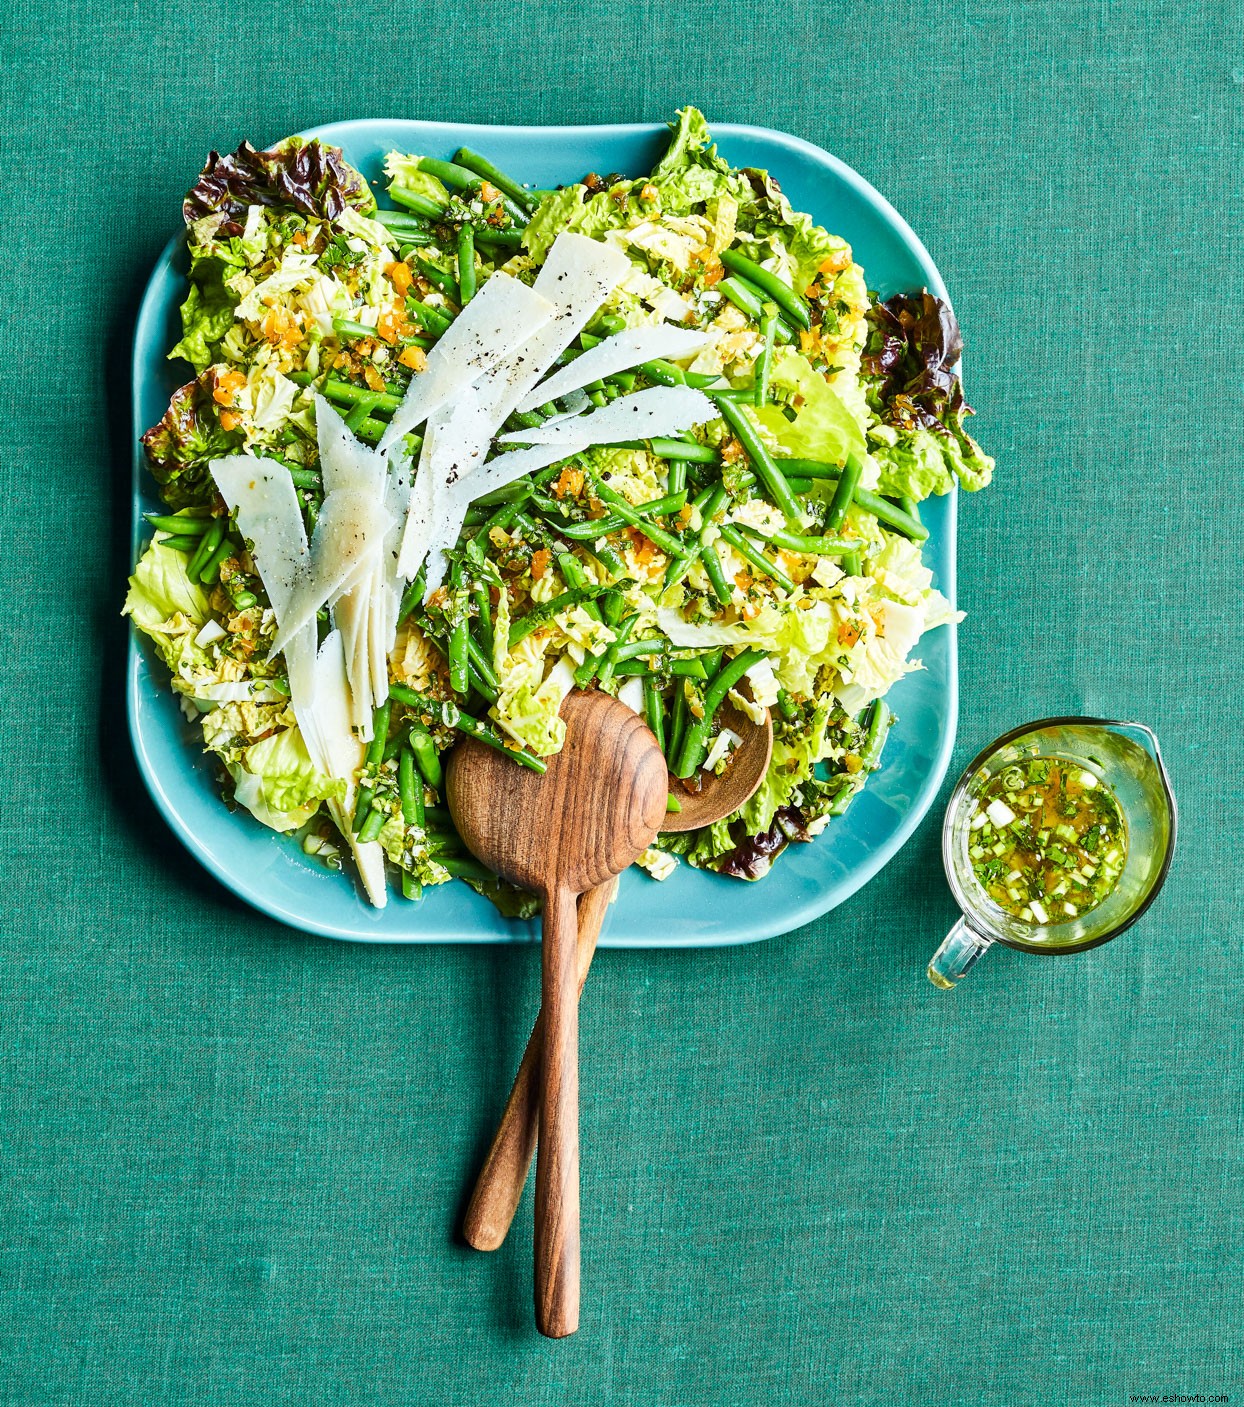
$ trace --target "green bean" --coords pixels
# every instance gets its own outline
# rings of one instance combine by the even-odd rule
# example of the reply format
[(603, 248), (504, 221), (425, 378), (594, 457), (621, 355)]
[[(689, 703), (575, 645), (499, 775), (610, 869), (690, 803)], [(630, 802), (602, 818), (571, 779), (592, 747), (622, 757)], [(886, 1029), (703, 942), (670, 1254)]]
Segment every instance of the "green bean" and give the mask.
[(773, 300), (800, 327), (810, 330), (811, 322), (809, 307), (803, 298), (789, 285), (773, 273), (735, 250), (727, 249), (720, 254), (721, 262), (734, 273), (753, 283)]
[(597, 599), (609, 590), (608, 586), (596, 584), (572, 589), (542, 604), (511, 622), (508, 640), (509, 649), (513, 649), (519, 642), (563, 610)]
[(399, 751), (399, 791), (403, 820), (408, 825), (424, 826), (425, 821), (425, 808), (422, 779), (418, 776), (414, 756), (409, 746), (404, 741)]
[[(737, 493), (741, 493), (745, 490), (753, 488), (762, 481), (753, 473), (745, 470), (731, 478), (731, 484)], [(813, 479), (785, 475), (788, 486), (795, 495), (803, 495), (809, 492), (813, 484)], [(775, 461), (780, 468), (785, 461)]]
[(198, 548), (187, 566), (187, 576), (193, 582), (199, 582), (203, 569), (218, 547), (227, 529), (228, 521), (224, 516), (213, 519), (200, 541)]
[(602, 610), (606, 624), (612, 629), (616, 628), (620, 622), (625, 605), (625, 599), (621, 591), (610, 590), (603, 597), (601, 602)]
[(649, 522), (625, 499), (589, 472), (586, 476), (596, 495), (601, 501), (610, 505), (617, 516), (636, 528), (670, 556), (677, 556), (683, 553), (683, 544), (669, 533)]
[(236, 543), (225, 536), (200, 571), (200, 581), (206, 584), (213, 585), (217, 583), (221, 566), (226, 559), (237, 554), (241, 550)]
[(423, 778), (433, 790), (439, 791), (443, 784), (443, 772), (434, 741), (428, 729), (418, 718), (411, 722), (408, 735), (409, 744)]
[(200, 517), (188, 515), (174, 515), (144, 514), (145, 518), (152, 528), (175, 535), (192, 535), (196, 543), (209, 526), (211, 520), (206, 514)]
[(638, 619), (638, 615), (631, 615), (621, 622), (616, 632), (614, 641), (606, 650), (599, 669), (598, 682), (602, 688), (611, 681), (620, 657), (618, 651), (626, 645), (628, 638)]
[(421, 568), (415, 578), (408, 584), (403, 593), (399, 607), (398, 618), (399, 625), (404, 622), (407, 618), (421, 603), (425, 585), (425, 569)]
[(613, 678), (635, 678), (646, 679), (655, 676), (655, 671), (641, 659), (633, 659), (619, 662), (612, 672)]
[(341, 338), (360, 340), (365, 338), (376, 339), (378, 336), (377, 327), (369, 326), (341, 317), (333, 317), (332, 322), (333, 331)]
[(434, 235), (407, 212), (398, 210), (378, 210), (372, 217), (392, 231), (404, 244), (425, 245), (434, 242)]
[(446, 313), (414, 299), (407, 299), (407, 310), (412, 317), (435, 337), (439, 337), (452, 325), (453, 317)]
[[(403, 392), (401, 387), (388, 381), (381, 392), (329, 377), (322, 382), (317, 389), (330, 401), (345, 405), (354, 405), (364, 398), (375, 398), (373, 408), (388, 413), (395, 411), (401, 403)], [(289, 372), (286, 378), (299, 385), (310, 386), (315, 384), (315, 377), (309, 372)]]
[[(490, 660), (493, 652), (494, 638), (491, 609), (491, 598), (488, 586), (483, 583), (476, 583), (472, 589), (472, 595), (476, 605), (480, 648), (485, 658)], [(496, 684), (495, 672), (488, 677), (491, 683)]]
[(372, 410), (376, 408), (381, 397), (379, 393), (369, 392), (359, 397), (345, 417), (345, 425), (352, 431), (357, 430), (369, 417)]
[(723, 484), (719, 483), (703, 491), (694, 501), (694, 506), (699, 510), (701, 518), (701, 526), (696, 539), (703, 545), (706, 530), (717, 516), (729, 496)]
[(876, 769), (887, 734), (892, 714), (885, 700), (879, 698), (872, 703), (864, 744), (860, 754), (863, 765), (862, 770), (870, 772)]
[(449, 274), (430, 261), (417, 257), (415, 261), (419, 273), (429, 282), (453, 302), (461, 305), (461, 297), (458, 282)]
[(376, 840), (388, 819), (386, 813), (378, 808), (373, 807), (366, 815), (357, 833), (359, 842), (364, 843)]
[(596, 543), (586, 544), (586, 549), (614, 578), (621, 577), (625, 572), (625, 563), (607, 545)]
[(451, 575), (451, 625), (448, 649), (450, 688), (455, 694), (466, 695), (468, 683), (469, 597), (464, 586), (461, 565), (455, 562)]
[(385, 743), (381, 759), (382, 763), (390, 761), (397, 757), (404, 743), (404, 736), (399, 732), (392, 735)]
[(538, 203), (536, 198), (480, 154), (466, 147), (457, 150), (455, 161), (459, 166), (467, 168), (478, 176), (487, 180), (505, 194), (528, 215), (534, 211)]
[(682, 494), (685, 503), (687, 465), (686, 461), (681, 459), (670, 459), (668, 463), (667, 478), (667, 492), (673, 495)]
[(637, 382), (637, 375), (631, 371), (616, 372), (608, 378), (621, 392), (628, 394), (634, 390)]
[(663, 580), (663, 592), (671, 587), (684, 579), (695, 559), (695, 553), (683, 553), (676, 557), (670, 557)]
[(857, 551), (845, 555), (841, 560), (841, 567), (846, 577), (857, 577), (862, 575), (862, 565), (860, 555)]
[(478, 670), (473, 660), (468, 659), (467, 681), (469, 690), (472, 690), (489, 704), (495, 703), (500, 695), (498, 689), (488, 683)]
[(678, 757), (687, 728), (689, 715), (687, 696), (687, 685), (681, 680), (676, 680), (674, 687), (674, 696), (672, 717), (669, 733), (669, 746), (666, 751), (667, 764), (671, 764)]
[[(389, 427), (388, 421), (370, 417), (361, 422), (355, 429), (356, 436), (366, 442), (377, 444)], [(417, 453), (422, 444), (422, 439), (419, 435), (410, 434), (403, 437), (403, 442), (413, 454)]]
[(706, 679), (707, 675), (703, 662), (698, 658), (670, 659), (665, 668), (665, 672), (678, 677), (697, 679)]
[[(383, 759), (384, 749), (387, 739), (392, 702), (386, 701), (376, 707), (373, 713), (373, 736), (365, 753), (364, 769), (373, 779)], [(374, 794), (374, 784), (365, 784), (358, 788), (352, 828), (355, 834), (360, 836), (371, 811)]]
[(849, 454), (838, 482), (826, 516), (825, 528), (826, 532), (835, 533), (841, 529), (853, 497), (857, 489), (863, 466), (861, 458), (853, 454)]
[(921, 523), (918, 501), (910, 495), (899, 495), (896, 500), (899, 508), (917, 523)]
[(760, 329), (763, 340), (763, 346), (755, 368), (754, 404), (759, 407), (767, 402), (769, 394), (771, 370), (774, 351), (776, 330), (778, 320), (776, 304), (767, 302), (762, 305), (762, 315), (760, 321)]
[[(763, 297), (738, 278), (725, 278), (717, 285), (717, 289), (753, 321), (759, 324), (763, 316)], [(786, 345), (794, 340), (794, 331), (780, 318), (774, 321), (774, 340)]]
[(681, 812), (682, 808), (681, 804), (677, 797), (672, 792), (667, 794), (666, 810), (667, 814), (676, 814)]
[(697, 463), (714, 464), (719, 462), (718, 452), (708, 446), (672, 439), (658, 437), (648, 441), (632, 440), (613, 442), (600, 448), (647, 449), (659, 457)]
[(404, 898), (411, 901), (416, 901), (422, 898), (422, 883), (408, 871), (404, 869), (400, 873), (401, 892)]
[(318, 491), (322, 488), (322, 480), (318, 471), (302, 466), (286, 464), (295, 487), (309, 490)]
[(689, 725), (679, 751), (674, 774), (682, 779), (692, 776), (703, 760), (708, 734), (717, 711), (730, 689), (737, 684), (748, 670), (765, 658), (765, 651), (751, 649), (743, 651), (720, 670), (711, 681), (704, 695), (704, 708), (702, 717)]
[(236, 610), (243, 611), (250, 609), (258, 604), (258, 598), (254, 593), (246, 589), (232, 590), (228, 592), (230, 599)]
[(598, 654), (589, 652), (585, 654), (583, 661), (574, 671), (574, 679), (576, 687), (583, 689), (591, 682), (604, 660), (605, 651)]
[(529, 496), (532, 489), (532, 482), (530, 478), (521, 478), (477, 498), (472, 501), (473, 506), (488, 508), (521, 500)]
[(201, 541), (201, 534), (171, 534), (159, 540), (160, 546), (184, 553), (192, 553), (197, 549)]
[[(590, 584), (586, 573), (576, 557), (569, 551), (562, 551), (557, 554), (558, 565), (567, 587), (573, 589), (584, 587)], [(603, 619), (597, 601), (585, 601), (583, 608), (590, 617), (596, 620)]]
[[(419, 161), (419, 169), (435, 177), (451, 190), (475, 193), (484, 178), (474, 171), (464, 166), (423, 156)], [(526, 207), (507, 195), (501, 187), (497, 187), (501, 204), (508, 214), (521, 225), (525, 224), (529, 213)]]
[(517, 248), (521, 245), (522, 231), (517, 229), (501, 230), (489, 226), (476, 229), (476, 244), (493, 244), (503, 248)]
[(476, 278), (474, 232), (471, 225), (465, 223), (459, 228), (457, 243), (457, 262), (459, 297), (457, 301), (464, 307), (475, 294), (477, 282)]
[(446, 855), (439, 857), (439, 862), (453, 877), (488, 884), (496, 884), (499, 877), (480, 862), (470, 857)]
[(858, 549), (861, 545), (859, 539), (822, 536), (808, 536), (792, 534), (784, 531), (763, 532), (759, 529), (745, 525), (741, 530), (749, 536), (785, 550), (806, 555), (829, 556), (842, 556)]
[(795, 585), (783, 571), (752, 544), (734, 524), (726, 523), (721, 525), (719, 531), (722, 539), (729, 543), (742, 557), (774, 580), (786, 590), (791, 592), (795, 591)]
[(798, 503), (772, 457), (759, 438), (750, 420), (741, 409), (729, 401), (716, 399), (717, 406), (722, 416), (734, 431), (753, 466), (773, 501), (788, 518), (798, 518), (800, 510)]
[[(620, 530), (629, 521), (615, 512), (599, 519), (590, 519), (578, 523), (558, 524), (558, 529), (562, 536), (572, 540), (594, 540)], [(678, 492), (668, 494), (659, 499), (635, 506), (634, 511), (647, 517), (664, 516), (677, 512), (686, 503), (686, 490), (682, 489)], [(563, 511), (558, 504), (558, 512)]]
[(509, 745), (494, 730), (464, 712), (455, 704), (430, 698), (402, 685), (395, 684), (391, 686), (391, 696), (408, 707), (437, 718), (443, 726), (459, 731), (504, 754), (516, 762), (540, 773), (547, 772), (547, 766), (539, 757)]
[(467, 650), (469, 660), (482, 682), (486, 684), (493, 696), (489, 701), (495, 702), (499, 682), (491, 662), (481, 646), (473, 636), (468, 635)]
[(700, 550), (700, 555), (714, 592), (720, 603), (725, 605), (732, 601), (732, 591), (730, 585), (726, 579), (720, 559), (712, 544), (704, 544)]
[(444, 218), (446, 207), (426, 196), (410, 191), (399, 185), (391, 185), (388, 191), (389, 196), (399, 205), (426, 219), (439, 220)]
[(655, 681), (649, 676), (644, 679), (644, 715), (647, 723), (661, 749), (665, 751), (665, 717), (664, 706), (660, 690)]
[[(914, 541), (921, 542), (929, 538), (928, 528), (879, 494), (856, 487), (852, 497), (853, 505), (885, 525)], [(794, 458), (777, 461), (783, 474), (797, 475), (813, 480), (839, 480), (843, 472), (838, 466), (815, 461)]]
[(789, 693), (784, 688), (779, 688), (777, 701), (778, 709), (786, 721), (794, 721), (797, 716), (797, 709), (790, 697)]

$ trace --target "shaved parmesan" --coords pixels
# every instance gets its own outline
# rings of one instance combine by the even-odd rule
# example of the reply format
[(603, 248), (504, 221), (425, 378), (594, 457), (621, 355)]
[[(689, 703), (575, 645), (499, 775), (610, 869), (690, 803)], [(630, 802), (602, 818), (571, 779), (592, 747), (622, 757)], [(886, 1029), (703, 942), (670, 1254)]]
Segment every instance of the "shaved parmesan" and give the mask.
[(255, 562), (278, 620), (296, 590), (308, 556), (307, 539), (293, 481), (287, 467), (246, 453), (210, 461), (210, 472), (224, 500), (235, 515), (240, 532), (251, 542)]
[[(577, 234), (562, 234), (554, 241), (533, 289), (552, 310), (552, 316), (531, 322), (526, 339), (478, 372), (469, 396), (459, 380), (460, 398), (450, 407), (446, 396), (434, 414), (428, 413), (428, 427), (400, 549), (397, 572), (412, 580), (425, 560), (428, 564), (426, 592), (430, 594), (443, 581), (445, 565), (442, 553), (455, 543), (470, 500), (489, 490), (479, 484), (487, 451), (494, 433), (625, 276), (631, 264), (622, 252)], [(496, 274), (466, 307), (470, 310), (496, 278)], [(452, 334), (452, 327), (437, 346)]]
[(587, 386), (592, 382), (656, 358), (675, 360), (691, 356), (708, 342), (709, 336), (702, 332), (665, 325), (627, 329), (606, 339), (541, 383), (520, 402), (518, 409), (527, 410)]
[(412, 380), (381, 441), (380, 448), (385, 451), (443, 407), (486, 372), (510, 356), (555, 315), (554, 305), (542, 294), (506, 274), (497, 271), (477, 292), (428, 354), (426, 368)]
[(339, 830), (351, 846), (366, 893), (373, 906), (384, 908), (387, 902), (383, 847), (377, 841), (360, 842), (352, 835), (352, 822), (357, 786), (357, 773), (364, 760), (365, 748), (351, 730), (348, 705), (348, 686), (340, 632), (332, 631), (311, 662), (310, 681), (314, 695), (311, 716), (315, 747), (300, 716), (300, 727), (317, 766), (330, 775), (346, 780), (346, 794), (341, 800), (330, 803), (330, 811)]
[(379, 493), (385, 478), (388, 465), (387, 457), (358, 441), (341, 416), (325, 398), (317, 393), (314, 398), (317, 438), (321, 474), (325, 495), (330, 495), (338, 489), (363, 488)]
[(568, 453), (618, 441), (674, 435), (715, 418), (718, 413), (712, 402), (701, 392), (685, 386), (672, 387), (653, 387), (620, 398), (587, 414), (499, 436), (498, 443), (564, 445)]
[(378, 498), (363, 489), (339, 489), (325, 497), (317, 522), (306, 571), (301, 577), (283, 612), (277, 608), (279, 628), (270, 654), (278, 653), (295, 633), (313, 619), (318, 610), (351, 582), (382, 549), (386, 532), (392, 521)]

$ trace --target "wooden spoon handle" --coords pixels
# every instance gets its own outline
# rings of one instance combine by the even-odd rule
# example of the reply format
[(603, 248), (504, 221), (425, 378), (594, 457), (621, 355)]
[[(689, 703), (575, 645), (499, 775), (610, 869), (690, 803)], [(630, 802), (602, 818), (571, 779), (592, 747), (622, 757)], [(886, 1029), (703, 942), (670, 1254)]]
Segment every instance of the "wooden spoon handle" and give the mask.
[[(543, 1043), (544, 1021), (542, 1010), (534, 1025), (497, 1130), (480, 1171), (462, 1224), (466, 1242), (478, 1250), (493, 1251), (503, 1243), (517, 1210), (537, 1143), (539, 1108), (539, 1072)], [(611, 880), (585, 893), (579, 901), (576, 955), (578, 990), (581, 995), (616, 881)]]
[(541, 1074), (541, 1100), (535, 1198), (535, 1313), (538, 1330), (547, 1337), (560, 1338), (577, 1331), (579, 1313), (580, 1243), (578, 1088), (578, 1000), (576, 963), (577, 921), (576, 895), (564, 887), (546, 894), (543, 919), (542, 990), (545, 1034)]

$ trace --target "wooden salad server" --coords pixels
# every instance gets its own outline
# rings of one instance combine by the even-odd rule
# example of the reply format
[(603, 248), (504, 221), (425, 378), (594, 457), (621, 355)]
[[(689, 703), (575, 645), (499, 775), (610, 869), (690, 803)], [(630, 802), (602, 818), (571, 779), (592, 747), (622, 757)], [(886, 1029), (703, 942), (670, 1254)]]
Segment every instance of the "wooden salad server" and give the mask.
[[(539, 1117), (539, 1066), (544, 1030), (543, 1010), (537, 1017), (494, 1138), (482, 1166), (462, 1224), (464, 1237), (473, 1248), (490, 1252), (502, 1245), (515, 1215), (537, 1145)], [(733, 813), (755, 792), (768, 769), (772, 752), (772, 726), (767, 714), (763, 724), (757, 724), (727, 703), (722, 712), (722, 722), (741, 738), (723, 775), (703, 775), (701, 790), (689, 793), (678, 779), (669, 778), (669, 792), (679, 799), (682, 810), (664, 815), (661, 830), (684, 831), (708, 825)], [(579, 901), (577, 958), (578, 988), (582, 993), (604, 917), (617, 886), (615, 879), (586, 892)]]
[(665, 818), (668, 783), (664, 757), (651, 731), (634, 711), (608, 694), (575, 692), (561, 706), (567, 734), (561, 751), (548, 759), (544, 775), (518, 766), (498, 752), (468, 738), (456, 745), (447, 758), (446, 795), (456, 827), (469, 850), (494, 871), (541, 896), (543, 903), (542, 1001), (544, 1035), (541, 1065), (535, 1223), (535, 1303), (537, 1328), (548, 1337), (563, 1337), (577, 1330), (579, 1307), (578, 979), (577, 961), (578, 896), (609, 884), (651, 844)]

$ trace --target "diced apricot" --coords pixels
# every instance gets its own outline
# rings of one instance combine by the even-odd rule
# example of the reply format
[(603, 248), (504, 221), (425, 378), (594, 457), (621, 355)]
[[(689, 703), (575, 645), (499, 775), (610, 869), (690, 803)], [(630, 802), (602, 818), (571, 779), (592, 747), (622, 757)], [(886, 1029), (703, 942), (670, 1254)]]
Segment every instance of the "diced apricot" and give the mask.
[(404, 298), (412, 283), (412, 271), (409, 265), (401, 261), (395, 261), (387, 266), (385, 271), (398, 294)]

